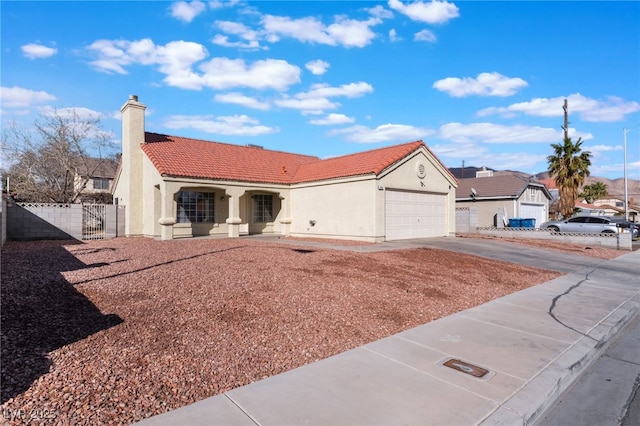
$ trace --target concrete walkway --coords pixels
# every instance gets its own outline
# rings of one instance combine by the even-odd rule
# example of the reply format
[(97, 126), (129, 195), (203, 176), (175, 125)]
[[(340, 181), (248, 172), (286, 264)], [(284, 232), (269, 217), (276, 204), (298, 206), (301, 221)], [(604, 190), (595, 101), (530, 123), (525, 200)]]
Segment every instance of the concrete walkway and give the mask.
[(250, 384), (173, 411), (144, 420), (139, 425), (482, 425), (512, 425), (533, 423), (583, 371), (599, 356), (619, 330), (636, 315), (640, 308), (640, 252), (632, 252), (608, 261), (597, 260), (587, 267), (574, 266), (574, 271), (545, 283), (311, 364)]

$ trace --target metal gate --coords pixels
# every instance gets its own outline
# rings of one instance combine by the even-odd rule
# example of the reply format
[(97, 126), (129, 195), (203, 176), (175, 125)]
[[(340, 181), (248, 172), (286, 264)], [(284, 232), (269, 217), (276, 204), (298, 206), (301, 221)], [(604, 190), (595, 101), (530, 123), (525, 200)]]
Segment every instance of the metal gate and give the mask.
[(105, 239), (106, 210), (106, 205), (102, 204), (82, 204), (83, 212), (82, 235), (82, 240), (90, 240)]

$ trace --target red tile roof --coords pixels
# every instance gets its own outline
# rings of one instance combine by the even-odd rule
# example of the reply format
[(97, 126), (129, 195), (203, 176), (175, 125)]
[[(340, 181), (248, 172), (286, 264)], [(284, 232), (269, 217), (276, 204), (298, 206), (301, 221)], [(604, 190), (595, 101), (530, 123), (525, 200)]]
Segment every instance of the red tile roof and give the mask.
[(307, 156), (262, 149), (258, 147), (253, 147), (206, 141), (145, 132), (145, 143), (141, 147), (161, 175), (253, 182), (274, 183), (290, 183), (291, 178), (302, 164), (320, 161), (317, 157)]
[(539, 182), (543, 184), (549, 189), (557, 189), (557, 186), (554, 178), (548, 178), (544, 179), (540, 179)]
[(145, 132), (145, 143), (142, 148), (161, 175), (263, 183), (274, 183), (287, 184), (371, 174), (376, 175), (414, 151), (426, 145), (421, 141), (408, 143), (322, 160), (316, 157), (269, 150), (256, 147), (213, 142)]
[(409, 143), (401, 144), (348, 155), (326, 159), (313, 163), (306, 164), (299, 169), (294, 178), (294, 182), (299, 183), (330, 179), (335, 178), (355, 176), (372, 174), (377, 175), (387, 168), (403, 158), (407, 155), (425, 145), (421, 140)]

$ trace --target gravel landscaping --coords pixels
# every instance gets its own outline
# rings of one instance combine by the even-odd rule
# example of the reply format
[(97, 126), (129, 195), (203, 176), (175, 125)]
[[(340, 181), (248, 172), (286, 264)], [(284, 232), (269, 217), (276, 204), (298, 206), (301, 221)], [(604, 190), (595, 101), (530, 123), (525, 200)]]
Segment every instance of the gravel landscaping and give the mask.
[(7, 242), (2, 250), (1, 279), (2, 411), (9, 424), (26, 423), (32, 416), (34, 421), (61, 424), (128, 424), (315, 361), (551, 279), (561, 274), (434, 249), (411, 249), (372, 253), (334, 250), (245, 239), (200, 239), (169, 241), (124, 238), (83, 243), (68, 241)]

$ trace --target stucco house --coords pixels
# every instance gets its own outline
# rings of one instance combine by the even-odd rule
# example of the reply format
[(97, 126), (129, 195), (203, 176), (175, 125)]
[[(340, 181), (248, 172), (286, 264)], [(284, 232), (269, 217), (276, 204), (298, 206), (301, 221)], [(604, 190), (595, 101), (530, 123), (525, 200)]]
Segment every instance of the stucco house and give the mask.
[(116, 202), (126, 207), (125, 234), (129, 236), (146, 236), (168, 240), (176, 238), (222, 234), (232, 238), (245, 234), (270, 233), (287, 236), (350, 239), (374, 242), (402, 239), (453, 235), (455, 231), (455, 189), (458, 182), (421, 140), (329, 159), (270, 150), (252, 145), (242, 146), (146, 132), (144, 117), (146, 106), (138, 102), (137, 96), (131, 96), (122, 108), (122, 157), (112, 191)]
[(503, 227), (508, 223), (508, 219), (513, 218), (535, 219), (535, 227), (548, 220), (549, 203), (551, 196), (545, 185), (539, 182), (530, 180), (517, 175), (503, 175), (495, 176), (490, 173), (484, 173), (480, 177), (463, 179), (459, 179), (456, 191), (456, 207), (472, 207), (476, 209), (478, 227)]
[(112, 159), (90, 158), (85, 158), (83, 167), (77, 168), (74, 178), (74, 188), (79, 194), (77, 202), (111, 202), (111, 191), (118, 164), (116, 160)]

